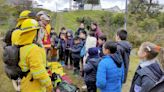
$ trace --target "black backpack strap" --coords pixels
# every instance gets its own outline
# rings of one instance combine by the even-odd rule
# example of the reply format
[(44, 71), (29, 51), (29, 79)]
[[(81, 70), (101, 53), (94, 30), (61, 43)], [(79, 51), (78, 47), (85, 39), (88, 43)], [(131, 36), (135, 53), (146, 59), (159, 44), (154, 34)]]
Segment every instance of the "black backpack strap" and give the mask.
[[(92, 61), (100, 62), (101, 59), (100, 58), (98, 59), (93, 58), (89, 60)], [(97, 71), (97, 67), (95, 67), (91, 62), (90, 64), (93, 68), (94, 71)]]
[(22, 78), (27, 76), (30, 71), (29, 69), (27, 72), (21, 72), (20, 76), (21, 80)]

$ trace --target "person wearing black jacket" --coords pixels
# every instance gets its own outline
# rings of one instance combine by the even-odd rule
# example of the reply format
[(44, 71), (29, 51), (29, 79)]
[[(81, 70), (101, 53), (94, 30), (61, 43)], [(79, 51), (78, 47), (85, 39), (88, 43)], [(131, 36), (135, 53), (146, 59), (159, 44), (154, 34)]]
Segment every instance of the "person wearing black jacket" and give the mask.
[(98, 65), (100, 60), (98, 52), (98, 48), (94, 47), (93, 48), (89, 48), (88, 53), (89, 54), (88, 58), (86, 62), (87, 62), (84, 66), (84, 77), (85, 83), (87, 86), (87, 88), (88, 92), (96, 92), (97, 89), (96, 84), (96, 74)]
[(131, 52), (132, 46), (127, 40), (126, 41), (128, 34), (126, 30), (121, 29), (121, 30), (118, 31), (115, 38), (117, 42), (117, 52), (118, 50), (121, 54), (124, 64), (124, 74), (125, 72), (124, 77), (124, 83), (126, 83), (128, 73), (129, 67), (130, 52)]

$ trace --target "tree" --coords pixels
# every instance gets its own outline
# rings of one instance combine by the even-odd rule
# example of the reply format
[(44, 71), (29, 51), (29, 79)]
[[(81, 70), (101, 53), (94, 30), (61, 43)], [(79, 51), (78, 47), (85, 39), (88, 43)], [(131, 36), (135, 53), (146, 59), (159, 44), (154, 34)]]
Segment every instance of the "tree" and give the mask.
[(93, 7), (96, 5), (100, 4), (100, 0), (88, 0), (84, 1), (88, 4), (91, 4), (92, 6), (91, 10), (93, 10)]
[(131, 0), (129, 4), (129, 7), (130, 13), (134, 14), (138, 14), (142, 15), (138, 17), (142, 17), (140, 18), (143, 19), (147, 17), (155, 17), (160, 13), (160, 9), (164, 8), (160, 6), (158, 2), (158, 0)]
[(74, 1), (78, 4), (78, 8), (83, 10), (84, 8), (84, 4), (85, 0), (72, 0)]

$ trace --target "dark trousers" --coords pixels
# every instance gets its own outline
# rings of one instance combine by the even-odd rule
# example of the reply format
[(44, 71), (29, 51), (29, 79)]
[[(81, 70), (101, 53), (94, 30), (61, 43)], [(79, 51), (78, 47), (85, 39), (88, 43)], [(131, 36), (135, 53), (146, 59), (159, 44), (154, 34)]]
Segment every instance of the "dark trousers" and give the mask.
[(58, 61), (64, 61), (65, 60), (65, 56), (64, 58), (65, 54), (65, 53), (62, 48), (59, 48), (59, 57)]
[(97, 91), (96, 82), (87, 82), (86, 84), (87, 88), (87, 92), (96, 92)]
[(69, 50), (66, 50), (65, 53), (65, 64), (68, 65), (68, 61), (70, 61), (70, 65), (74, 64), (72, 62), (72, 58), (71, 54)]
[(80, 70), (80, 58), (73, 58), (73, 64), (75, 69)]

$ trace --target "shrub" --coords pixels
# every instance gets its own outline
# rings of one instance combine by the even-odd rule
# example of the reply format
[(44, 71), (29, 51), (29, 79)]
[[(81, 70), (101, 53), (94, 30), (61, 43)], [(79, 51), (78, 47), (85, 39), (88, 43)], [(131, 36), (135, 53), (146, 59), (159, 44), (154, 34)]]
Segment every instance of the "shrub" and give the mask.
[(144, 20), (139, 22), (138, 26), (142, 28), (142, 31), (150, 32), (155, 31), (159, 29), (159, 24), (157, 20), (155, 19), (151, 19), (148, 18), (144, 19)]
[(161, 13), (157, 18), (157, 20), (159, 24), (159, 28), (164, 28), (164, 13)]
[(89, 29), (91, 24), (92, 21), (93, 23), (93, 19), (92, 19), (89, 17), (79, 17), (75, 20), (80, 23), (81, 22), (83, 22), (84, 23), (86, 28)]

